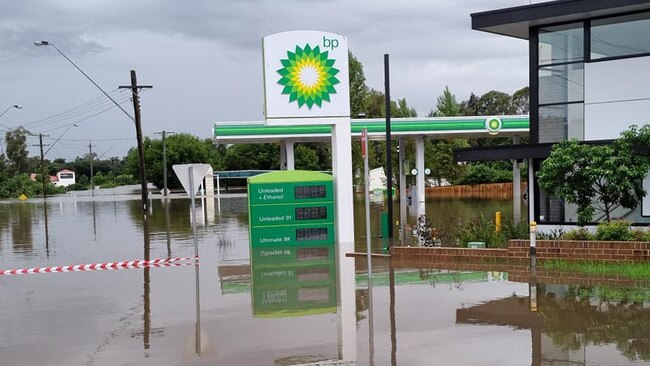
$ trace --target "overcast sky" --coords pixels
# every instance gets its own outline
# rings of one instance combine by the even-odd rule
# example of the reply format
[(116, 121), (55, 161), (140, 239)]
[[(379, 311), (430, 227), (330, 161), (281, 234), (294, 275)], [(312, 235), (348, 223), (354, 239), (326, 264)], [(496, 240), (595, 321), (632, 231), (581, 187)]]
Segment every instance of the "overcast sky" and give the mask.
[[(154, 86), (141, 94), (143, 133), (149, 136), (160, 130), (191, 133), (203, 138), (209, 138), (215, 121), (263, 120), (261, 41), (262, 36), (282, 31), (304, 29), (329, 31), (347, 36), (350, 50), (362, 62), (368, 86), (383, 91), (383, 54), (390, 54), (392, 99), (404, 98), (423, 116), (434, 107), (436, 98), (447, 84), (460, 102), (472, 93), (481, 94), (493, 89), (511, 93), (527, 84), (527, 42), (472, 30), (470, 13), (526, 4), (523, 0), (412, 0), (393, 1), (373, 0), (189, 0), (185, 1), (161, 0), (6, 0), (0, 16), (0, 113), (13, 104), (23, 105), (23, 110), (11, 109), (0, 120), (0, 124), (10, 127), (25, 125), (32, 133), (46, 133), (50, 144), (67, 130), (46, 156), (50, 159), (61, 157), (69, 159), (86, 154), (90, 140), (99, 156), (123, 156), (135, 142), (135, 131), (132, 121), (116, 108), (100, 113), (112, 106), (88, 80), (51, 47), (34, 47), (33, 41), (46, 40), (55, 44), (119, 102), (128, 98), (124, 91), (113, 91), (120, 85), (130, 84), (129, 70), (136, 69), (139, 83)], [(134, 109), (127, 100), (123, 106), (130, 114)], [(79, 126), (67, 128), (77, 121)]]

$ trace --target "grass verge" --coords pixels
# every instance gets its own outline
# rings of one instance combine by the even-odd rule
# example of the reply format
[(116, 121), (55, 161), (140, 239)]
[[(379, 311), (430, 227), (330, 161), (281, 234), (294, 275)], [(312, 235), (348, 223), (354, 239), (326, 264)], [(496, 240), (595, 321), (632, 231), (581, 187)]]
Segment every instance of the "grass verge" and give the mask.
[(631, 263), (619, 263), (597, 262), (573, 262), (562, 260), (547, 260), (538, 264), (544, 269), (551, 270), (577, 272), (588, 274), (611, 275), (617, 275), (632, 279), (650, 279), (650, 263), (643, 262)]

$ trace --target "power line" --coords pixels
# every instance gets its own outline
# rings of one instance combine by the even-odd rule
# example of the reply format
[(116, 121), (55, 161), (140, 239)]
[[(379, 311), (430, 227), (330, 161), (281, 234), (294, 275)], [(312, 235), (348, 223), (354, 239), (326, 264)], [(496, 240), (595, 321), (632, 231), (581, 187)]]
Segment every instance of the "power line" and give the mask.
[[(24, 127), (28, 127), (34, 125), (48, 122), (54, 120), (58, 120), (67, 118), (71, 115), (77, 114), (82, 111), (91, 110), (99, 107), (107, 103), (112, 103), (103, 96), (102, 96), (93, 99), (71, 108), (55, 114), (32, 121), (25, 123), (20, 125)], [(122, 90), (116, 89), (110, 93), (112, 93), (117, 96), (124, 96), (125, 94)]]
[[(104, 139), (92, 138), (92, 141), (125, 141), (136, 140), (136, 138), (108, 138)], [(62, 139), (59, 141), (69, 141), (73, 142), (80, 141), (87, 141), (90, 139), (88, 138), (82, 138), (80, 139)]]
[[(47, 132), (59, 129), (85, 121), (100, 114), (102, 114), (116, 107), (115, 105), (111, 105), (105, 109), (86, 117), (79, 119), (75, 121), (62, 126), (45, 130), (42, 132)], [(120, 102), (123, 103), (131, 100), (130, 99), (130, 98)]]

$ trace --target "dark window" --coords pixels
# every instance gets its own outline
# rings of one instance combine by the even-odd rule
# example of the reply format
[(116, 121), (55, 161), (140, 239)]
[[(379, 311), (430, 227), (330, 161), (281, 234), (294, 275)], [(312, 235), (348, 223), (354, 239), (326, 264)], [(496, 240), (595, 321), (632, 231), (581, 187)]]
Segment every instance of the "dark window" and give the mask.
[(584, 118), (583, 113), (584, 107), (584, 103), (574, 103), (570, 104), (564, 104), (543, 106), (539, 107), (539, 143), (549, 143), (562, 141), (574, 138), (580, 140), (584, 140)]
[(638, 54), (650, 53), (650, 13), (637, 14), (594, 20), (592, 21), (590, 46), (591, 50), (591, 59), (597, 59), (609, 57), (626, 56)]
[(569, 64), (541, 67), (539, 69), (539, 104), (564, 103), (584, 100), (584, 63), (576, 63), (574, 64)]
[(565, 25), (541, 28), (539, 30), (538, 55), (539, 65), (544, 65), (579, 61), (583, 61), (584, 57), (584, 38), (583, 23), (573, 23)]

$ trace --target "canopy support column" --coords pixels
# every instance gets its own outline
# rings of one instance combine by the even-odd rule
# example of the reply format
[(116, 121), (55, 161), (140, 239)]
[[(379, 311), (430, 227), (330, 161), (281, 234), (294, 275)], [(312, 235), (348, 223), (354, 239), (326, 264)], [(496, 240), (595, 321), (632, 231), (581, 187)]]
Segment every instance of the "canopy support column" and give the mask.
[(416, 183), (418, 198), (418, 217), (425, 214), (425, 182), (424, 141), (424, 136), (419, 136), (415, 138), (416, 156), (416, 168), (417, 170)]

